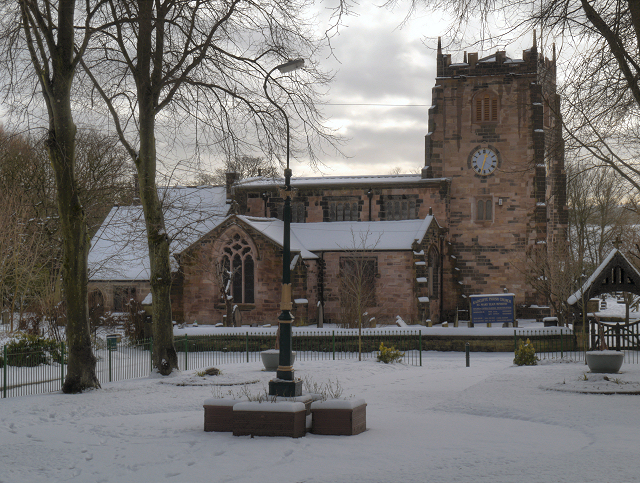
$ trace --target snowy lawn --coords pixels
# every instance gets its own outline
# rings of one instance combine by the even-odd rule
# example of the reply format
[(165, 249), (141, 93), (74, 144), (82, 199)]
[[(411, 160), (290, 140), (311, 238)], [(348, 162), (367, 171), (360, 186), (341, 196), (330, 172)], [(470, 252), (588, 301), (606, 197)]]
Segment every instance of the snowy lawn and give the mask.
[(78, 395), (57, 394), (11, 398), (0, 401), (0, 482), (212, 482), (541, 482), (640, 481), (637, 453), (640, 446), (640, 396), (587, 394), (544, 389), (595, 390), (612, 385), (636, 388), (640, 382), (640, 365), (625, 364), (617, 382), (590, 375), (584, 363), (549, 363), (531, 367), (513, 367), (513, 353), (471, 353), (471, 367), (466, 369), (464, 353), (430, 353), (425, 354), (422, 367), (380, 364), (373, 361), (309, 361), (296, 363), (297, 376), (310, 378), (319, 383), (338, 380), (345, 394), (364, 398), (367, 403), (367, 432), (351, 437), (308, 435), (303, 438), (236, 437), (226, 433), (204, 433), (202, 401), (221, 391), (239, 390), (241, 386), (211, 386), (213, 382), (226, 383), (260, 381), (249, 386), (254, 393), (261, 391), (273, 374), (262, 371), (260, 363), (222, 365), (223, 376), (197, 378), (192, 370), (166, 379), (148, 378), (105, 384), (102, 389)]

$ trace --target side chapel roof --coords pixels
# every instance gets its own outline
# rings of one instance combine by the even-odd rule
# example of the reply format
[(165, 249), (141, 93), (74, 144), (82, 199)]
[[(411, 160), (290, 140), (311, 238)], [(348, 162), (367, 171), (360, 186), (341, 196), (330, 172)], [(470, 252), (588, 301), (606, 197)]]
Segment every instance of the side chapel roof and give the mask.
[[(433, 221), (439, 226), (433, 215), (422, 219), (393, 221), (349, 222), (291, 223), (291, 251), (300, 253), (303, 259), (314, 259), (318, 256), (313, 252), (363, 250), (378, 251), (390, 250), (395, 251), (412, 249), (414, 241), (421, 242)], [(263, 218), (235, 215), (237, 218), (279, 245), (283, 245), (284, 224), (282, 220), (271, 218)]]
[[(141, 281), (150, 279), (150, 267), (144, 217), (142, 206), (114, 206), (92, 239), (89, 260), (89, 281)], [(212, 229), (224, 220), (229, 211), (229, 207), (226, 202), (226, 191), (225, 187), (202, 186), (200, 187), (178, 187), (159, 190), (159, 195), (164, 207), (165, 225), (170, 241), (171, 254), (180, 252)]]

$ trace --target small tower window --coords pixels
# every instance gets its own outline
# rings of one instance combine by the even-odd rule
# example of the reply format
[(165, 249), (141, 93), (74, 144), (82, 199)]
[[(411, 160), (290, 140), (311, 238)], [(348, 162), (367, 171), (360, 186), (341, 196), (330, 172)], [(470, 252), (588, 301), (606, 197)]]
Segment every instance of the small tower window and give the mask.
[(492, 199), (478, 199), (476, 206), (476, 221), (493, 221)]
[(487, 94), (476, 96), (475, 103), (475, 122), (493, 122), (498, 120), (498, 101), (497, 97)]

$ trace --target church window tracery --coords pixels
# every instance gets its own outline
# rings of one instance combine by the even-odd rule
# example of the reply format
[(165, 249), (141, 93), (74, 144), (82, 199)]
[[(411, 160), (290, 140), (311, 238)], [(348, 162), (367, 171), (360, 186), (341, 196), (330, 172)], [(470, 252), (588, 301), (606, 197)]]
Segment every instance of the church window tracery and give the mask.
[(255, 267), (254, 258), (251, 247), (245, 238), (236, 233), (226, 244), (223, 251), (222, 263), (225, 271), (224, 284), (231, 282), (231, 294), (236, 303), (255, 303), (254, 290), (254, 275)]

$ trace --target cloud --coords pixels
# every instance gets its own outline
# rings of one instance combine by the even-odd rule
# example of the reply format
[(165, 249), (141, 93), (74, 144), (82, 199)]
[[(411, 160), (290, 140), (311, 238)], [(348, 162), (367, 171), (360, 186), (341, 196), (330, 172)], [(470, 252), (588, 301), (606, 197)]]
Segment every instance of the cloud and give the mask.
[[(360, 16), (348, 18), (345, 26), (332, 41), (334, 57), (322, 62), (323, 67), (337, 71), (326, 99), (327, 105), (324, 109), (329, 125), (350, 140), (343, 149), (350, 159), (322, 159), (326, 166), (334, 168), (332, 174), (385, 174), (398, 165), (405, 171), (419, 169), (424, 164), (424, 136), (427, 132), (428, 108), (431, 104), (431, 89), (435, 84), (436, 63), (435, 52), (424, 45), (422, 31), (417, 20), (399, 29), (404, 17), (402, 12), (391, 12), (386, 9), (370, 6), (361, 8)], [(362, 169), (359, 173), (352, 172), (357, 168)]]

